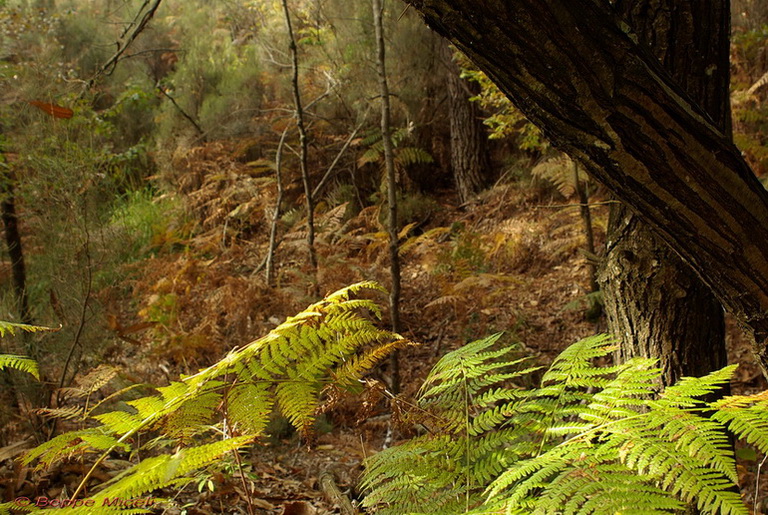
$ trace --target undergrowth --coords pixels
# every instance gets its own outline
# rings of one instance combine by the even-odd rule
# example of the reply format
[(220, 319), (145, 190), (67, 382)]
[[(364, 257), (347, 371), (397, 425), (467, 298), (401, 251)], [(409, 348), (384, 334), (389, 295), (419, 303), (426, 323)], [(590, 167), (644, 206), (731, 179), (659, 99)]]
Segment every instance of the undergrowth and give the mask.
[(171, 250), (174, 243), (184, 241), (189, 235), (189, 230), (183, 216), (178, 216), (182, 209), (178, 200), (170, 196), (164, 196), (156, 197), (152, 189), (146, 188), (126, 193), (116, 204), (112, 212), (110, 221), (115, 228), (121, 231), (124, 243), (122, 250), (125, 255), (124, 261), (139, 259), (145, 252), (165, 249)]
[[(367, 458), (362, 483), (365, 509), (384, 514), (504, 513), (509, 514), (636, 514), (675, 513), (694, 505), (702, 513), (749, 514), (740, 494), (731, 434), (764, 453), (768, 453), (768, 393), (708, 400), (731, 379), (735, 364), (701, 378), (685, 378), (658, 394), (656, 381), (661, 372), (653, 359), (635, 358), (615, 367), (594, 365), (617, 347), (606, 334), (587, 338), (567, 348), (542, 375), (539, 388), (526, 388), (541, 368), (516, 356), (515, 346), (500, 344), (501, 333), (469, 344), (444, 356), (428, 375), (410, 412), (397, 416), (424, 429), (424, 434)], [(72, 511), (72, 500), (82, 499), (76, 513), (105, 513), (124, 510), (113, 499), (132, 499), (201, 482), (210, 467), (242, 473), (242, 450), (263, 436), (274, 412), (284, 417), (307, 440), (312, 440), (318, 415), (330, 409), (345, 391), (361, 391), (361, 377), (393, 350), (407, 343), (400, 336), (374, 327), (380, 312), (374, 301), (352, 298), (356, 292), (380, 289), (375, 283), (365, 282), (342, 289), (291, 318), (265, 336), (232, 352), (214, 365), (107, 411), (107, 406), (119, 393), (94, 403), (94, 393), (115, 375), (114, 369), (100, 367), (65, 392), (77, 403), (46, 411), (50, 415), (80, 422), (83, 427), (57, 436), (25, 454), (21, 464), (45, 470), (64, 460), (82, 460), (91, 464), (63, 512)], [(0, 364), (35, 373), (29, 363), (5, 356)], [(121, 469), (103, 484), (93, 483), (97, 470)], [(129, 513), (147, 512), (137, 505)]]
[[(114, 374), (107, 366), (67, 392), (81, 403), (72, 406), (49, 410), (47, 414), (81, 422), (82, 428), (61, 434), (28, 452), (21, 461), (25, 466), (35, 463), (37, 469), (44, 470), (64, 460), (85, 460), (93, 465), (69, 498), (76, 499), (92, 488), (98, 491), (88, 498), (92, 503), (66, 508), (59, 512), (95, 513), (128, 512), (108, 500), (136, 498), (164, 488), (177, 489), (195, 481), (194, 472), (220, 461), (231, 452), (239, 465), (238, 451), (262, 437), (274, 411), (283, 416), (307, 439), (311, 440), (317, 415), (338, 400), (344, 391), (360, 389), (359, 379), (392, 350), (407, 343), (396, 334), (375, 327), (373, 320), (380, 316), (379, 306), (371, 300), (352, 298), (357, 292), (381, 289), (372, 282), (362, 282), (337, 291), (290, 318), (265, 336), (231, 352), (216, 364), (165, 386), (154, 388), (158, 393), (127, 401), (120, 410), (104, 411), (112, 396), (99, 403), (88, 402)], [(124, 459), (131, 464), (103, 485), (93, 485), (91, 479), (100, 467), (119, 468)], [(0, 511), (18, 507), (0, 504)], [(129, 513), (147, 512), (138, 508)]]
[(737, 366), (730, 366), (701, 378), (686, 378), (656, 396), (656, 379), (661, 374), (654, 360), (637, 358), (618, 366), (595, 366), (592, 362), (615, 349), (607, 335), (587, 338), (566, 349), (543, 376), (540, 388), (524, 389), (514, 384), (537, 369), (522, 361), (509, 359), (510, 347), (494, 350), (498, 335), (471, 343), (443, 357), (427, 378), (419, 394), (418, 409), (413, 415), (425, 428), (427, 433), (368, 458), (362, 484), (367, 492), (363, 505), (379, 514), (417, 513), (424, 514), (486, 513), (580, 514), (584, 513), (629, 514), (677, 513), (691, 503), (704, 513), (749, 514), (737, 491), (737, 471), (729, 431), (764, 452), (768, 451), (768, 394), (733, 396), (710, 402), (702, 399), (725, 386)]

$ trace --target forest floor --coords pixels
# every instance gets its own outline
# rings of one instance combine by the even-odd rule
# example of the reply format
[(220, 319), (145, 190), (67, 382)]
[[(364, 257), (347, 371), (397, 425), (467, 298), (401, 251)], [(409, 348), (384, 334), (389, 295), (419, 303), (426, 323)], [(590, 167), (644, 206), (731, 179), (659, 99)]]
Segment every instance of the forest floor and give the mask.
[[(289, 212), (282, 219), (275, 288), (265, 282), (263, 264), (274, 194), (267, 167), (242, 158), (234, 147), (216, 143), (194, 149), (173, 161), (186, 214), (157, 233), (146, 258), (125, 268), (125, 281), (98, 293), (113, 337), (105, 357), (126, 382), (162, 384), (220, 359), (229, 350), (262, 335), (313, 301), (309, 269), (305, 261), (305, 230), (300, 214)], [(503, 341), (516, 344), (520, 353), (546, 365), (568, 344), (605, 329), (604, 322), (586, 320), (589, 309), (587, 260), (582, 250), (584, 239), (578, 205), (560, 197), (552, 187), (500, 183), (467, 205), (458, 205), (452, 194), (418, 198), (404, 207), (406, 227), (402, 235), (402, 334), (418, 344), (401, 351), (402, 398), (412, 399), (429, 370), (442, 355), (470, 341), (503, 331)], [(249, 496), (256, 513), (339, 513), (320, 488), (319, 476), (330, 473), (342, 492), (354, 499), (363, 459), (413, 432), (393, 422), (385, 396), (362, 417), (359, 399), (350, 399), (323, 420), (321, 433), (310, 449), (277, 420), (268, 439), (254, 448), (244, 470), (251, 493), (248, 497), (237, 474), (212, 476), (194, 488), (175, 493), (179, 509), (169, 513), (247, 513), (246, 500)], [(372, 279), (389, 286), (387, 235), (379, 208), (370, 207), (354, 214), (349, 203), (322, 202), (317, 209), (318, 290), (324, 294), (361, 280)], [(732, 323), (729, 330), (730, 361), (743, 363), (732, 386), (735, 393), (750, 393), (766, 387), (738, 330)], [(742, 456), (740, 468), (745, 495), (753, 495), (758, 456)], [(593, 211), (597, 248), (603, 243), (608, 207), (598, 194)], [(44, 494), (52, 497), (74, 486), (75, 476), (61, 469)], [(9, 459), (4, 461), (0, 475), (33, 484), (32, 472), (22, 474)]]

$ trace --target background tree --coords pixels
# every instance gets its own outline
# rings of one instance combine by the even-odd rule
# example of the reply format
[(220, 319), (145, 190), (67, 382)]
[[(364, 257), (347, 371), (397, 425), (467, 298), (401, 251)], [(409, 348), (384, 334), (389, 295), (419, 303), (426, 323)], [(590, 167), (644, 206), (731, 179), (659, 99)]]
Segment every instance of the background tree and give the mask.
[(463, 203), (482, 190), (488, 182), (490, 164), (486, 148), (487, 136), (477, 104), (469, 99), (479, 93), (479, 83), (462, 79), (460, 67), (454, 61), (452, 48), (445, 42), (443, 48), (443, 60), (447, 69), (448, 114), (450, 121), (450, 130), (451, 168), (460, 200)]
[[(389, 237), (390, 275), (391, 280), (390, 295), (390, 312), (392, 331), (396, 333), (401, 332), (400, 313), (400, 304), (401, 284), (399, 248), (398, 203), (398, 187), (395, 170), (395, 159), (392, 139), (390, 95), (386, 67), (386, 51), (383, 26), (383, 5), (381, 0), (372, 0), (373, 19), (376, 43), (376, 59), (379, 84), (381, 111), (381, 129), (384, 159), (386, 174), (388, 216), (387, 221)], [(394, 393), (398, 393), (400, 388), (400, 377), (399, 354), (396, 350), (391, 356), (390, 365), (390, 385)]]
[(299, 85), (299, 73), (298, 50), (293, 31), (290, 12), (287, 4), (287, 0), (283, 0), (282, 3), (289, 40), (289, 45), (291, 58), (292, 74), (291, 82), (294, 104), (296, 122), (299, 134), (299, 159), (301, 176), (304, 190), (307, 224), (307, 245), (309, 257), (309, 263), (314, 276), (317, 272), (317, 256), (315, 246), (315, 233), (314, 214), (315, 204), (313, 196), (313, 188), (310, 182), (308, 163), (308, 142), (301, 96)]

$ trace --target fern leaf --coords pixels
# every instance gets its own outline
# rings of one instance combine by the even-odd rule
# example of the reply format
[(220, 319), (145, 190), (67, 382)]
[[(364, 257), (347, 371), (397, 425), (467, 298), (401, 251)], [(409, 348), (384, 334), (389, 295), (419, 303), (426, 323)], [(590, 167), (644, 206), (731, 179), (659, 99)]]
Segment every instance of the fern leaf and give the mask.
[(401, 166), (409, 166), (419, 164), (430, 164), (434, 162), (433, 156), (428, 152), (421, 148), (415, 147), (402, 147), (397, 149), (397, 158)]
[(62, 419), (73, 419), (82, 418), (85, 414), (85, 409), (80, 406), (67, 406), (60, 408), (41, 408), (36, 410), (36, 412), (48, 417)]
[(574, 163), (566, 154), (559, 154), (558, 156), (550, 158), (534, 166), (531, 171), (532, 176), (552, 183), (565, 198), (569, 198), (574, 195), (576, 188), (575, 178), (573, 170)]
[(750, 87), (747, 91), (747, 95), (750, 96), (754, 95), (755, 92), (763, 87), (768, 84), (768, 72), (766, 72), (753, 84)]
[(686, 377), (681, 379), (674, 385), (667, 387), (660, 397), (660, 402), (681, 407), (687, 407), (700, 406), (703, 402), (701, 398), (719, 390), (728, 384), (738, 365), (730, 365), (718, 371), (713, 372), (703, 377), (697, 378)]
[(711, 417), (715, 420), (726, 425), (734, 433), (759, 449), (762, 453), (768, 453), (768, 390), (755, 395), (743, 396), (728, 396), (709, 405), (717, 411)]
[[(381, 308), (372, 300), (357, 298), (360, 293), (384, 290), (374, 282), (361, 282), (335, 292), (287, 320), (265, 336), (231, 351), (216, 364), (157, 389), (157, 393), (129, 401), (127, 411), (113, 411), (90, 416), (91, 409), (85, 413), (100, 425), (94, 428), (60, 435), (31, 451), (24, 457), (27, 464), (37, 459), (39, 468), (78, 454), (100, 452), (99, 464), (116, 446), (129, 450), (127, 442), (142, 440), (133, 436), (153, 430), (157, 434), (141, 447), (162, 453), (173, 447), (178, 452), (148, 458), (112, 479), (94, 499), (133, 497), (161, 488), (181, 485), (190, 480), (186, 474), (218, 459), (224, 454), (249, 443), (263, 433), (273, 408), (280, 410), (303, 435), (309, 435), (323, 399), (334, 388), (339, 391), (357, 381), (391, 350), (409, 343), (400, 336), (377, 328), (373, 320), (381, 318)], [(83, 378), (79, 385), (69, 390), (70, 396), (86, 398), (114, 376), (114, 370), (100, 368)], [(244, 436), (197, 447), (186, 447), (192, 436), (202, 435), (218, 424), (220, 433), (228, 434), (230, 427)], [(70, 412), (81, 416), (83, 410)], [(70, 411), (58, 411), (62, 416)], [(99, 506), (99, 513), (107, 513)]]
[(730, 397), (709, 404), (701, 399), (727, 383), (735, 367), (728, 367), (699, 379), (686, 378), (655, 397), (656, 381), (661, 372), (653, 359), (635, 359), (614, 367), (597, 367), (592, 361), (613, 350), (614, 345), (608, 336), (589, 337), (563, 351), (542, 378), (542, 387), (526, 391), (512, 387), (509, 383), (535, 369), (521, 369), (522, 360), (509, 360), (509, 349), (493, 349), (498, 335), (468, 345), (445, 356), (430, 372), (419, 394), (419, 406), (432, 416), (423, 420), (431, 433), (369, 458), (362, 483), (368, 492), (364, 505), (384, 509), (384, 513), (482, 513), (495, 510), (511, 513), (617, 514), (675, 513), (691, 502), (704, 512), (747, 514), (747, 510), (734, 488), (738, 477), (725, 426), (764, 450), (768, 445), (768, 392), (754, 396)]
[(164, 455), (145, 459), (138, 464), (115, 477), (96, 495), (90, 498), (94, 500), (94, 510), (79, 508), (78, 513), (107, 513), (112, 511), (121, 512), (119, 506), (114, 510), (109, 509), (105, 510), (105, 500), (118, 498), (127, 499), (139, 497), (158, 489), (170, 486), (178, 486), (180, 478), (218, 459), (225, 454), (234, 451), (252, 442), (252, 437), (244, 436), (224, 440), (209, 444), (181, 449), (173, 455)]
[(118, 371), (116, 368), (108, 365), (100, 365), (76, 380), (77, 385), (73, 387), (63, 388), (59, 391), (64, 395), (68, 397), (83, 398), (87, 397), (104, 386), (117, 375)]
[(5, 337), (6, 333), (13, 335), (15, 335), (19, 332), (35, 333), (40, 332), (51, 332), (59, 330), (59, 328), (53, 328), (27, 324), (13, 323), (5, 321), (0, 321), (0, 337)]
[[(0, 370), (8, 368), (17, 370), (28, 373), (35, 377), (36, 379), (40, 379), (38, 367), (36, 361), (33, 360), (27, 357), (7, 354), (0, 354)], [(0, 322), (1, 325), (4, 322)]]
[(234, 386), (227, 394), (227, 414), (230, 423), (238, 432), (257, 436), (262, 434), (269, 422), (274, 402), (266, 384), (262, 383), (251, 384), (247, 383)]

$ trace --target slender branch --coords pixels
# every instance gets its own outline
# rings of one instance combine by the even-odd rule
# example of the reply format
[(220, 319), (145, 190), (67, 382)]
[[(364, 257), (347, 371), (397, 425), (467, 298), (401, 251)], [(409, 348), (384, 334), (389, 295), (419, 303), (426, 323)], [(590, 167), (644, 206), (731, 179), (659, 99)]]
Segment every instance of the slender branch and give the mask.
[[(60, 376), (56, 397), (56, 406), (60, 406), (61, 402), (61, 391), (65, 384), (68, 370), (76, 349), (80, 344), (81, 339), (86, 323), (87, 312), (91, 297), (93, 282), (93, 274), (90, 250), (90, 234), (87, 227), (87, 221), (86, 219), (84, 224), (85, 230), (84, 255), (86, 262), (86, 285), (77, 328)], [(56, 420), (54, 419), (49, 431), (49, 439), (54, 435), (57, 427)]]
[(92, 291), (93, 275), (91, 259), (89, 247), (90, 247), (89, 234), (86, 226), (85, 232), (86, 236), (86, 240), (84, 244), (84, 253), (86, 261), (86, 285), (78, 325), (72, 344), (70, 348), (61, 374), (58, 388), (60, 389), (64, 386), (68, 369), (75, 350), (79, 345), (86, 323), (86, 317)]
[(270, 235), (268, 253), (266, 259), (266, 280), (268, 285), (272, 285), (274, 272), (274, 255), (277, 246), (276, 242), (277, 224), (281, 213), (284, 190), (282, 179), (282, 152), (288, 130), (287, 125), (282, 134), (277, 149), (275, 161), (275, 168), (277, 184), (277, 195), (275, 207), (270, 230)]
[(171, 101), (175, 108), (179, 111), (181, 115), (191, 123), (197, 131), (201, 137), (205, 137), (205, 133), (198, 123), (183, 109), (179, 105), (173, 97), (167, 93), (163, 87), (157, 84), (156, 89), (163, 95)]
[[(596, 255), (595, 249), (593, 227), (591, 214), (589, 206), (589, 197), (584, 184), (580, 180), (579, 165), (574, 160), (573, 165), (574, 185), (579, 201), (580, 211), (586, 242), (586, 249), (590, 257)], [(590, 292), (597, 292), (599, 288), (597, 280), (597, 267), (595, 262), (591, 259), (587, 259), (587, 265), (589, 274), (590, 288)]]
[(331, 175), (332, 172), (351, 143), (365, 122), (365, 115), (363, 119), (353, 131), (348, 138), (329, 167), (326, 172), (313, 191), (313, 196), (317, 195)]
[[(381, 127), (384, 157), (387, 180), (389, 216), (388, 226), (389, 232), (390, 268), (391, 281), (390, 302), (390, 313), (393, 332), (399, 333), (401, 328), (400, 317), (400, 264), (398, 248), (398, 225), (397, 188), (394, 161), (394, 153), (391, 135), (391, 112), (389, 86), (387, 80), (385, 60), (385, 46), (382, 17), (383, 8), (381, 0), (372, 0), (372, 4), (377, 56), (377, 66), (379, 82), (381, 103)], [(395, 350), (391, 355), (390, 365), (391, 381), (391, 388), (395, 393), (399, 393), (400, 384), (399, 351)]]
[[(116, 42), (117, 50), (113, 56), (104, 63), (90, 80), (86, 83), (86, 91), (90, 89), (101, 76), (105, 74), (111, 74), (121, 57), (137, 37), (146, 27), (159, 7), (162, 0), (154, 0), (146, 11), (140, 16), (141, 11), (149, 4), (148, 0), (143, 4), (136, 18), (140, 18), (138, 22), (134, 21), (129, 25), (120, 37), (126, 39), (122, 42)], [(132, 27), (134, 28), (129, 32), (127, 31)]]
[(300, 146), (300, 166), (305, 195), (305, 202), (307, 214), (307, 243), (309, 254), (309, 261), (315, 280), (315, 290), (317, 287), (316, 275), (317, 271), (317, 258), (314, 243), (315, 238), (314, 217), (314, 200), (310, 183), (307, 159), (308, 149), (308, 144), (298, 80), (299, 76), (298, 57), (298, 51), (292, 27), (290, 14), (286, 0), (282, 0), (282, 4), (289, 38), (289, 44), (292, 60), (292, 85), (296, 122), (299, 134)]

